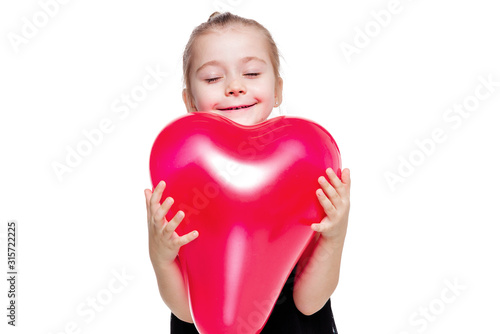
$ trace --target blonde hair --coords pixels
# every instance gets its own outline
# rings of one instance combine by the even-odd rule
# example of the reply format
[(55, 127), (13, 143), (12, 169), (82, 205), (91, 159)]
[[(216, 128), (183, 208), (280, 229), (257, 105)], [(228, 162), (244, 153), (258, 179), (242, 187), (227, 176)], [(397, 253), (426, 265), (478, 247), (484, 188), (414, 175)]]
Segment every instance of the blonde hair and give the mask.
[(277, 46), (268, 30), (255, 20), (244, 18), (229, 12), (220, 13), (218, 12), (214, 12), (207, 21), (199, 25), (193, 30), (184, 51), (183, 58), (183, 70), (184, 84), (189, 98), (192, 98), (190, 80), (190, 74), (192, 66), (192, 50), (197, 37), (214, 31), (220, 29), (234, 25), (241, 25), (247, 27), (254, 27), (263, 33), (267, 40), (269, 45), (269, 50), (271, 62), (272, 63), (276, 80), (280, 77), (280, 55)]

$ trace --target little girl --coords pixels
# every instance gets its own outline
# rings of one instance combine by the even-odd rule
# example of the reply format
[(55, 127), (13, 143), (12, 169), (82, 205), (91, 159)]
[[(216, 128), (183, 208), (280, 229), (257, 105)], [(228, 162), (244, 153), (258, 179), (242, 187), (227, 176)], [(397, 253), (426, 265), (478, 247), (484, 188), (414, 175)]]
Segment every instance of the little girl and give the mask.
[[(274, 107), (278, 107), (282, 101), (283, 81), (279, 74), (279, 55), (276, 45), (267, 29), (255, 21), (247, 19), (228, 13), (214, 13), (207, 21), (194, 29), (185, 49), (183, 60), (185, 87), (182, 96), (188, 112), (207, 111), (225, 116), (240, 124), (252, 125), (266, 120)], [(328, 168), (325, 176), (319, 176), (318, 181), (320, 188), (315, 192), (326, 214), (322, 221), (311, 225), (312, 230), (317, 232), (285, 284), (262, 333), (303, 333), (318, 334), (337, 333), (331, 309), (330, 298), (338, 283), (341, 258), (347, 227), (350, 204), (350, 171), (344, 168), (340, 180), (332, 169)], [(197, 333), (190, 312), (187, 293), (177, 256), (180, 248), (198, 237), (197, 230), (181, 236), (174, 231), (185, 215), (181, 210), (169, 221), (164, 218), (174, 201), (170, 196), (162, 203), (158, 203), (166, 184), (162, 180), (153, 191), (145, 189), (149, 232), (149, 253), (155, 272), (161, 296), (171, 311), (171, 334)]]

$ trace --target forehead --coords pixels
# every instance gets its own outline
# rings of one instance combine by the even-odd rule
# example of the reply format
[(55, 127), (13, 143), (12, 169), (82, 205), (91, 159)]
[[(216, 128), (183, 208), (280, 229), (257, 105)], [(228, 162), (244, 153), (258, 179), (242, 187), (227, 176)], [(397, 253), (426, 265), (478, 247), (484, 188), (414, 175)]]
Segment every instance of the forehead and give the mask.
[(226, 62), (232, 62), (246, 57), (253, 56), (263, 59), (270, 65), (269, 46), (267, 40), (263, 33), (254, 27), (235, 26), (225, 28), (212, 31), (198, 37), (194, 43), (193, 52), (193, 64), (195, 68), (208, 61), (215, 60)]

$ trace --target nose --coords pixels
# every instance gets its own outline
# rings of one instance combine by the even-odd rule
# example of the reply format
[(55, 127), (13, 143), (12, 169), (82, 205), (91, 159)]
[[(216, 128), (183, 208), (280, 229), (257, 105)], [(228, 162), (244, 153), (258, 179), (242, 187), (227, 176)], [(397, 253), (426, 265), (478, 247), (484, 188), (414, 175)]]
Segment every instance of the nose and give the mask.
[(234, 79), (227, 85), (225, 95), (227, 96), (231, 96), (231, 95), (235, 96), (239, 96), (239, 94), (246, 94), (246, 88), (240, 80), (236, 79)]

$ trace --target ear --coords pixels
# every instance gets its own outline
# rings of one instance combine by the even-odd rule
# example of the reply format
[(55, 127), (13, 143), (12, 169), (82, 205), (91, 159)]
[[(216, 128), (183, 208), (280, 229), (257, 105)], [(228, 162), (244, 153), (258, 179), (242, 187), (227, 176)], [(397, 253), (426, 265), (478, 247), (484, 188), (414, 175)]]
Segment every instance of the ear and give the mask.
[(277, 102), (277, 104), (273, 107), (278, 107), (282, 102), (283, 81), (284, 80), (280, 77), (278, 77), (278, 79), (275, 86), (275, 94)]
[(188, 113), (197, 111), (197, 110), (192, 100), (188, 94), (187, 91), (187, 89), (183, 89), (182, 94), (183, 100), (185, 104), (186, 108), (186, 109)]

